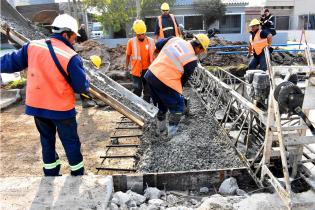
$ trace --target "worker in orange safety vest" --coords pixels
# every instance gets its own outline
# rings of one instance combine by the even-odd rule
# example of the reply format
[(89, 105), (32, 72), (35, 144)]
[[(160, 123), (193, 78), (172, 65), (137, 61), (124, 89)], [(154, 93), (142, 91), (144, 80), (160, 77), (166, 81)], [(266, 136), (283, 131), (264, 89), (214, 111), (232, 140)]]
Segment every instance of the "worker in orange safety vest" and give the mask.
[[(267, 65), (266, 63), (264, 50), (266, 47), (270, 47), (272, 43), (272, 34), (269, 33), (269, 31), (261, 30), (260, 27), (260, 21), (257, 19), (253, 19), (250, 23), (249, 27), (251, 28), (250, 34), (249, 47), (249, 52), (248, 57), (253, 56), (249, 64), (249, 70), (257, 69), (258, 64), (260, 69), (266, 71), (267, 69)], [(269, 48), (271, 53), (273, 48)]]
[[(162, 39), (156, 43), (156, 51), (160, 51), (157, 57), (150, 66), (148, 71), (145, 76), (145, 78), (149, 84), (154, 105), (158, 105), (159, 111), (157, 117), (158, 121), (157, 122), (158, 132), (163, 135), (167, 128), (167, 136), (170, 137), (174, 136), (177, 132), (179, 122), (184, 112), (185, 104), (185, 100), (183, 96), (183, 87), (186, 83), (197, 66), (197, 59), (196, 55), (206, 52), (210, 41), (207, 35), (203, 34), (197, 34), (193, 40), (189, 41), (184, 40), (178, 37), (173, 37)], [(168, 128), (166, 125), (166, 112), (170, 110)]]
[(156, 41), (163, 38), (167, 38), (172, 36), (181, 37), (181, 32), (178, 24), (174, 15), (172, 14), (170, 14), (170, 8), (168, 4), (167, 3), (163, 3), (161, 6), (162, 15), (160, 15), (157, 19), (156, 25), (155, 28)]
[(83, 157), (81, 151), (81, 145), (77, 130), (75, 103), (75, 93), (81, 94), (88, 92), (89, 86), (81, 58), (74, 50), (73, 45), (78, 34), (78, 21), (65, 13), (56, 17), (52, 24), (52, 30), (53, 34), (46, 39), (31, 41), (22, 46), (22, 48), (12, 53), (1, 56), (1, 72), (10, 73), (21, 71), (27, 68), (27, 80), (25, 108), (26, 114), (34, 116), (35, 124), (40, 136), (40, 140), (42, 147), (43, 165), (43, 169), (45, 176), (59, 176), (61, 166), (61, 162), (56, 151), (56, 135), (57, 131), (65, 151), (70, 166), (71, 176), (84, 175), (84, 166)]
[(143, 99), (148, 102), (150, 102), (150, 93), (149, 88), (144, 78), (144, 75), (152, 62), (154, 58), (155, 43), (153, 39), (145, 35), (147, 29), (144, 21), (140, 20), (136, 20), (133, 24), (133, 29), (137, 36), (129, 39), (126, 50), (126, 69), (131, 64), (131, 72), (133, 83), (133, 93), (140, 97), (143, 91)]

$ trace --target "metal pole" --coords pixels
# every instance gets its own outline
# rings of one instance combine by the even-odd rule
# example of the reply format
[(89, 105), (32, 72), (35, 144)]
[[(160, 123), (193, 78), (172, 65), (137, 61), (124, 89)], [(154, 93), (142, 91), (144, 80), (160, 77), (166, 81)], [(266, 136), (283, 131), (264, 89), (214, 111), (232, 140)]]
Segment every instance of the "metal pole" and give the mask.
[(137, 15), (137, 19), (140, 19), (141, 8), (140, 5), (140, 0), (136, 0), (136, 9)]

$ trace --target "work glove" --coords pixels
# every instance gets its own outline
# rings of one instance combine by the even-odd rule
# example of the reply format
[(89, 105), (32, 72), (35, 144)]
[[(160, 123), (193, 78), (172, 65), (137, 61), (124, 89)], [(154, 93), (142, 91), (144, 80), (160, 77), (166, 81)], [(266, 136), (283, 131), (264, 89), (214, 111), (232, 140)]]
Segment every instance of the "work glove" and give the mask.
[(273, 52), (274, 48), (272, 47), (267, 48), (269, 49), (270, 54)]
[(247, 53), (247, 56), (245, 57), (249, 58), (253, 55), (251, 53)]

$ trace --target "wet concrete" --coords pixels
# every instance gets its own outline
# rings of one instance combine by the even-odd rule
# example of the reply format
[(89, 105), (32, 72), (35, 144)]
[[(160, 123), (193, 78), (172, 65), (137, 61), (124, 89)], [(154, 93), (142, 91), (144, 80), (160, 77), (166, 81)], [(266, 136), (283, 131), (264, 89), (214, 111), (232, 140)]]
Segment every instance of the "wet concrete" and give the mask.
[(217, 169), (238, 167), (242, 167), (243, 165), (232, 146), (229, 143), (229, 138), (220, 132), (220, 128), (214, 117), (209, 115), (197, 95), (193, 91), (185, 90), (185, 94), (190, 93), (191, 105), (190, 104), (191, 110), (189, 117), (183, 117), (179, 126), (178, 134), (168, 141), (156, 136), (154, 123), (147, 127), (141, 140), (141, 145), (138, 154), (139, 160), (137, 166), (139, 172), (156, 172), (179, 171), (198, 170)]

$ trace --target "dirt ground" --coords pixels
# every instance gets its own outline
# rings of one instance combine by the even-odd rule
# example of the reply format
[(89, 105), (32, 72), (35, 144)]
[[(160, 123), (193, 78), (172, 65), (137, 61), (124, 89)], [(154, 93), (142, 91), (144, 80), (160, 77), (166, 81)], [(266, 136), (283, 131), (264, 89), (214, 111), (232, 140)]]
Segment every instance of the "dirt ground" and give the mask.
[[(24, 105), (16, 105), (2, 112), (1, 111), (0, 146), (0, 177), (13, 176), (42, 176), (42, 164), (41, 147), (38, 133), (35, 126), (33, 117), (24, 114)], [(109, 138), (115, 127), (115, 122), (120, 120), (121, 115), (115, 111), (104, 111), (98, 108), (94, 108), (82, 109), (79, 103), (76, 107), (77, 111), (78, 130), (82, 146), (81, 148), (84, 158), (85, 169), (87, 174), (91, 173), (96, 174), (96, 167), (101, 165), (100, 155), (104, 155), (106, 150), (106, 146), (109, 142)], [(69, 174), (70, 172), (64, 150), (58, 137), (56, 147), (62, 163), (61, 174)]]

